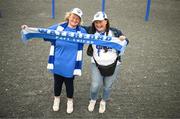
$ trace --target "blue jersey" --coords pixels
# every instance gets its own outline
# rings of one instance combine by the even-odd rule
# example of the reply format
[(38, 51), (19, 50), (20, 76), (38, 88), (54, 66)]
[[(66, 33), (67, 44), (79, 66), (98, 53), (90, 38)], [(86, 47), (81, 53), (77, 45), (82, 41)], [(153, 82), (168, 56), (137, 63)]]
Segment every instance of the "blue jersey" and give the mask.
[[(82, 57), (82, 52), (83, 44), (69, 42), (67, 41), (56, 40), (54, 43), (54, 40), (49, 39), (45, 39), (52, 42), (53, 50), (53, 58), (52, 55), (50, 55), (49, 60), (53, 65), (53, 68), (50, 64), (50, 68), (49, 68), (51, 72), (62, 76), (65, 77), (72, 77), (75, 75), (81, 75), (81, 70), (82, 60), (78, 60), (83, 58), (79, 58), (77, 57)], [(86, 33), (85, 29), (81, 27), (78, 26), (77, 28), (73, 29), (67, 26), (67, 23), (62, 23), (64, 24), (57, 24), (50, 27), (49, 28), (49, 29), (58, 30), (68, 31), (73, 32), (77, 32)], [(79, 52), (81, 49), (81, 53)], [(52, 54), (51, 52), (50, 54)]]
[[(73, 76), (73, 72), (75, 67), (76, 59), (78, 48), (78, 43), (67, 42), (67, 41), (56, 40), (55, 54), (54, 67), (54, 73), (57, 74), (61, 74), (62, 76), (71, 77)], [(76, 29), (72, 29), (68, 27), (67, 27), (63, 30), (65, 31), (76, 32)]]

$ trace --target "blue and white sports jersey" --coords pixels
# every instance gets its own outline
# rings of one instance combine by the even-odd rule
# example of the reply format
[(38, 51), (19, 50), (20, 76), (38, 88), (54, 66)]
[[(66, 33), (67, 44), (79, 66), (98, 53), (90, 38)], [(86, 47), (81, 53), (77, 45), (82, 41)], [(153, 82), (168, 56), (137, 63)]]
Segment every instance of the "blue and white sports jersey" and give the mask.
[[(82, 61), (82, 56), (83, 44), (68, 42), (69, 41), (54, 40), (56, 41), (49, 39), (44, 39), (51, 42), (50, 54), (47, 68), (53, 73), (66, 77), (72, 77), (75, 75), (81, 75)], [(70, 28), (66, 25), (69, 25), (66, 23), (62, 23), (64, 24), (57, 24), (50, 27), (48, 28), (51, 29), (60, 31), (64, 31), (77, 32), (86, 33), (85, 29), (82, 28), (78, 26), (78, 27), (74, 29)]]

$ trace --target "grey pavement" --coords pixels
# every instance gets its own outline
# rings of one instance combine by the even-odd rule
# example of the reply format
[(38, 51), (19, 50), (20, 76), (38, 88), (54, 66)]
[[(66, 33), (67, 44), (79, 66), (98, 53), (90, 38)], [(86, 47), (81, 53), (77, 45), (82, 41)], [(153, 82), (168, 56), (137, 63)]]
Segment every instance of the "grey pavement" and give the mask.
[(165, 119), (180, 118), (180, 32), (180, 0), (152, 0), (150, 17), (148, 22), (144, 21), (145, 10), (146, 6), (146, 0), (106, 0), (106, 12), (111, 22), (111, 26), (121, 29), (125, 35), (129, 38), (130, 42), (123, 57), (122, 69), (119, 72), (119, 79), (114, 83), (112, 91), (111, 99), (108, 103), (106, 112), (103, 114), (98, 114), (98, 104), (95, 108), (94, 112), (90, 113), (87, 109), (89, 97), (89, 90), (91, 80), (89, 70), (90, 59), (85, 53), (87, 46), (84, 49), (84, 65), (82, 77), (76, 77), (75, 83), (74, 110), (72, 114), (66, 114), (66, 99), (65, 88), (63, 91), (60, 109), (57, 113), (52, 111), (53, 95), (53, 84), (52, 75), (47, 71), (46, 67), (50, 44), (44, 42), (40, 39), (31, 40), (28, 44), (23, 44), (20, 39), (20, 25), (25, 24), (35, 27), (47, 27), (51, 25), (62, 21), (66, 12), (75, 7), (81, 8), (84, 13), (84, 25), (90, 25), (94, 14), (101, 9), (101, 0), (56, 0), (56, 18), (51, 20), (51, 0), (0, 0), (0, 63), (0, 118), (78, 118), (89, 118), (93, 119), (98, 118), (105, 118), (109, 119), (116, 118), (139, 119), (143, 118), (152, 119)]

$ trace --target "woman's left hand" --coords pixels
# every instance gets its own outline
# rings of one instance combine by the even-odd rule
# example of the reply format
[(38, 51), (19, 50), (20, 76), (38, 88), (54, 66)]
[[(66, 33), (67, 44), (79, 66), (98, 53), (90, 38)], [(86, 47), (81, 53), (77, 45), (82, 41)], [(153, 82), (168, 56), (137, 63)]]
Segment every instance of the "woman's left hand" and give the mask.
[(121, 36), (120, 35), (119, 40), (124, 41), (126, 37), (125, 36)]

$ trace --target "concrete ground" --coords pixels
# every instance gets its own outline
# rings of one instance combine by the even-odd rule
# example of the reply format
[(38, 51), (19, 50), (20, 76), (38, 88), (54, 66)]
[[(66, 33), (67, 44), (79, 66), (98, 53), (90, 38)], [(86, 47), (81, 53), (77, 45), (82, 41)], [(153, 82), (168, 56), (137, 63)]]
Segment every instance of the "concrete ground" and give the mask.
[[(180, 118), (180, 32), (180, 0), (152, 0), (150, 18), (148, 22), (144, 21), (145, 10), (146, 6), (146, 0), (106, 0), (106, 11), (112, 26), (122, 30), (125, 35), (129, 38), (130, 43), (123, 57), (123, 61), (121, 70), (119, 73), (120, 78), (114, 83), (110, 102), (108, 102), (107, 109), (104, 114), (99, 114), (98, 109), (99, 105), (96, 106), (94, 112), (90, 113), (87, 109), (88, 104), (89, 90), (91, 80), (89, 70), (90, 59), (84, 51), (84, 62), (83, 75), (75, 80), (74, 112), (70, 115), (66, 113), (66, 96), (64, 88), (59, 112), (52, 112), (53, 94), (53, 83), (52, 76), (46, 69), (47, 60), (49, 52), (49, 48), (50, 44), (44, 42), (40, 39), (32, 40), (26, 45), (21, 42), (20, 37), (20, 25), (25, 24), (35, 27), (47, 27), (55, 23), (62, 22), (65, 12), (75, 7), (78, 7), (82, 9), (84, 13), (84, 25), (90, 25), (94, 14), (101, 9), (101, 0), (56, 0), (56, 18), (51, 20), (51, 0), (0, 0), (0, 63), (0, 118), (77, 118), (85, 118), (105, 118), (109, 119), (116, 118), (138, 118), (157, 119), (155, 118), (165, 119)], [(84, 50), (85, 52), (87, 47), (86, 45)]]

